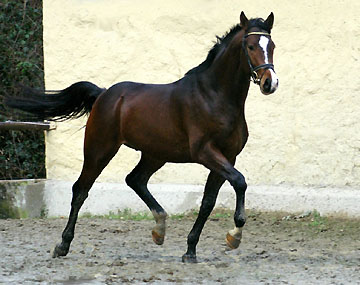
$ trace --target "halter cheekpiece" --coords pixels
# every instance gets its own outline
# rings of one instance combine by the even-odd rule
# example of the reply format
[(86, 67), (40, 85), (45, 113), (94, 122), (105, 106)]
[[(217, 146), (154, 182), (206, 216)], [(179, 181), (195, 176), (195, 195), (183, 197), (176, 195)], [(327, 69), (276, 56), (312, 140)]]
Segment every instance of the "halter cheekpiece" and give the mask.
[(271, 37), (272, 36), (268, 33), (264, 32), (251, 32), (244, 35), (242, 43), (242, 46), (245, 52), (247, 59), (251, 72), (251, 76), (252, 80), (255, 84), (259, 85), (261, 80), (262, 76), (259, 78), (256, 72), (257, 70), (262, 69), (270, 69), (274, 70), (274, 65), (269, 63), (256, 66), (257, 67), (253, 67), (252, 63), (251, 63), (249, 55), (246, 47), (246, 43), (245, 39), (248, 37), (252, 35), (261, 35), (269, 37)]

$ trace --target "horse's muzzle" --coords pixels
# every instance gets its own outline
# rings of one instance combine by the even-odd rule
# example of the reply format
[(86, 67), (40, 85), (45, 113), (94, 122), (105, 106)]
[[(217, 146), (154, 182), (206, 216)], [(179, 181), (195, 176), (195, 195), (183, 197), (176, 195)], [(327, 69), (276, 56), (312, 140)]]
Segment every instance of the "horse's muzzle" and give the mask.
[(261, 79), (260, 84), (260, 88), (261, 92), (265, 95), (269, 95), (273, 93), (277, 90), (279, 82), (279, 80), (276, 74), (273, 69), (267, 69)]

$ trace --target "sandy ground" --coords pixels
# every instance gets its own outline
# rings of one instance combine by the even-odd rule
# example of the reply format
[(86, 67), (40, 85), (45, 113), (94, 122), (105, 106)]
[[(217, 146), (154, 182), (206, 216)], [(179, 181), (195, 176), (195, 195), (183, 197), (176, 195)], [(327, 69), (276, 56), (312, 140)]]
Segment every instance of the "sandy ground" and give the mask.
[(239, 248), (231, 251), (226, 249), (224, 238), (228, 230), (233, 228), (233, 219), (223, 214), (213, 215), (206, 225), (197, 248), (199, 264), (182, 264), (181, 257), (186, 250), (186, 238), (195, 218), (191, 215), (181, 219), (169, 219), (165, 244), (159, 247), (152, 242), (151, 232), (154, 222), (150, 220), (115, 220), (95, 218), (82, 218), (78, 221), (76, 235), (68, 256), (55, 259), (51, 258), (51, 252), (55, 244), (59, 242), (66, 219), (42, 219), (0, 220), (0, 240), (1, 244), (0, 261), (0, 284), (7, 284), (160, 284), (178, 283), (183, 284), (360, 284), (360, 220), (325, 218), (313, 214), (302, 216), (290, 216), (284, 213), (257, 213), (248, 211), (248, 221), (243, 233), (243, 241)]

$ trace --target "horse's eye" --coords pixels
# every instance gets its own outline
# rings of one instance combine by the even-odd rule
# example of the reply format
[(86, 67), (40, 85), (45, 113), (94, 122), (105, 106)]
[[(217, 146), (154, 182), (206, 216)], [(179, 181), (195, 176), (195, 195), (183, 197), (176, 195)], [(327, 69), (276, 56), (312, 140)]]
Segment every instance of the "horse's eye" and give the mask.
[(249, 45), (248, 47), (252, 52), (255, 48), (254, 45)]

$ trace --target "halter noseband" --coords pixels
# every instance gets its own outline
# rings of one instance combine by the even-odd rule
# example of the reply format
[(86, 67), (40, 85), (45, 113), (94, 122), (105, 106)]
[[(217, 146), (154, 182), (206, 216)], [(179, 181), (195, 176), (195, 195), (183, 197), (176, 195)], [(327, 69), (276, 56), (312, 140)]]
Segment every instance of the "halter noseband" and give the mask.
[(245, 52), (246, 57), (251, 71), (251, 77), (254, 83), (258, 85), (259, 85), (261, 80), (262, 76), (259, 78), (256, 72), (257, 70), (262, 69), (270, 69), (274, 70), (274, 65), (269, 63), (256, 66), (257, 67), (253, 67), (252, 63), (251, 63), (250, 59), (246, 46), (246, 42), (245, 40), (248, 36), (253, 35), (262, 35), (270, 37), (272, 36), (268, 33), (264, 32), (251, 32), (243, 36), (242, 46)]

